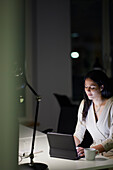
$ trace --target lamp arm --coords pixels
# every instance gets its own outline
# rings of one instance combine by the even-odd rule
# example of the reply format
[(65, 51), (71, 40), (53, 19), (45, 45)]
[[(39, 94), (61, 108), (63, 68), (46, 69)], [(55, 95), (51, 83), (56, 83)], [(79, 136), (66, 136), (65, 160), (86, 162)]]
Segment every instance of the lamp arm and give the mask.
[(41, 98), (31, 86), (26, 80), (26, 84), (36, 97), (37, 97), (38, 101), (42, 100), (41, 99)]

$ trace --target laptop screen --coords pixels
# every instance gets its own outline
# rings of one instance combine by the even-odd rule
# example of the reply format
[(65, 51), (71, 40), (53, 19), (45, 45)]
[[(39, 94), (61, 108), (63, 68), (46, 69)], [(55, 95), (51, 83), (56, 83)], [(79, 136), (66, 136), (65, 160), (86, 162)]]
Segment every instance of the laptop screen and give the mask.
[(79, 159), (76, 149), (76, 148), (73, 135), (66, 134), (56, 133), (51, 132), (47, 133), (47, 136), (50, 148), (49, 153), (51, 157), (61, 158), (74, 160)]

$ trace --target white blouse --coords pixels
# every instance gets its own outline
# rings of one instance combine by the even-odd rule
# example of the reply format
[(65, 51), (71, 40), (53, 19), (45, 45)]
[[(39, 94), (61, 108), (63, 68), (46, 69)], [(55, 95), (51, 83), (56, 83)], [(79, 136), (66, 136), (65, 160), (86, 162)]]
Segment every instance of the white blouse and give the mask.
[(83, 99), (79, 107), (78, 114), (78, 120), (76, 128), (74, 135), (75, 136), (82, 142), (83, 138), (84, 138), (85, 130), (87, 129), (91, 135), (93, 139), (93, 144), (91, 145), (95, 145), (102, 144), (106, 152), (112, 149), (113, 149), (113, 97), (111, 97), (106, 103), (104, 108), (97, 122), (96, 121), (94, 113), (93, 104), (93, 102), (91, 105), (88, 111), (87, 118), (86, 116), (86, 121), (83, 121), (82, 118), (82, 112), (84, 104), (84, 100)]

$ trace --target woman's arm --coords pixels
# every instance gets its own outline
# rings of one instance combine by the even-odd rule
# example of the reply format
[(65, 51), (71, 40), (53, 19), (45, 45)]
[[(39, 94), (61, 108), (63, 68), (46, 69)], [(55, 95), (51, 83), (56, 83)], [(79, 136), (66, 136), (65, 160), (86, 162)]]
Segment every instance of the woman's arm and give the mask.
[[(94, 148), (100, 152), (98, 153), (101, 153), (105, 151), (104, 147), (100, 144), (92, 147), (90, 148)], [(77, 150), (79, 156), (84, 156), (84, 148), (80, 147), (78, 147)], [(76, 146), (78, 146), (80, 143), (80, 141), (75, 135), (74, 138)]]
[(75, 136), (74, 135), (74, 140), (77, 147), (80, 143), (80, 140)]
[(99, 145), (93, 146), (90, 148), (94, 148), (100, 152), (98, 153), (101, 153), (105, 151), (104, 147), (100, 144)]
[(82, 100), (79, 107), (78, 112), (78, 117), (76, 126), (75, 131), (73, 135), (75, 139), (76, 146), (78, 146), (83, 140), (86, 129), (85, 122), (82, 121), (82, 113), (84, 104), (84, 100)]
[(75, 132), (73, 135), (75, 143), (77, 150), (79, 156), (84, 156), (84, 148), (80, 147), (77, 146), (83, 141), (81, 140), (83, 140), (86, 129), (85, 123), (82, 121), (82, 113), (84, 104), (84, 100), (82, 100), (82, 102), (80, 104), (78, 112), (78, 119), (76, 127)]
[(75, 136), (74, 135), (74, 139), (76, 147), (78, 155), (78, 156), (83, 157), (84, 155), (84, 148), (80, 147), (77, 147), (80, 143), (80, 140)]
[(98, 149), (100, 153), (105, 151), (106, 152), (112, 149), (113, 149), (113, 102), (111, 107), (111, 105), (109, 106), (108, 115), (111, 115), (107, 117), (107, 121), (106, 121), (109, 128), (109, 135), (100, 145), (94, 146), (94, 148), (95, 146), (97, 150)]

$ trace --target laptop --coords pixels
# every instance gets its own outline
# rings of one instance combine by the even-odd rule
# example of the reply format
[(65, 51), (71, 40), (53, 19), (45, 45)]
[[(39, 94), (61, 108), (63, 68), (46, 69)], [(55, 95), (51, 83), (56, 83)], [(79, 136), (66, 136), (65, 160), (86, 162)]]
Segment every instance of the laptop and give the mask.
[(58, 133), (48, 132), (47, 134), (48, 142), (50, 147), (49, 149), (49, 153), (51, 157), (62, 158), (64, 159), (77, 160), (81, 158), (78, 156), (75, 144), (73, 135), (65, 134)]

